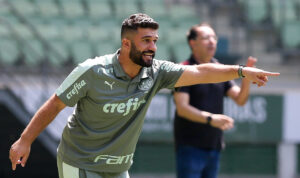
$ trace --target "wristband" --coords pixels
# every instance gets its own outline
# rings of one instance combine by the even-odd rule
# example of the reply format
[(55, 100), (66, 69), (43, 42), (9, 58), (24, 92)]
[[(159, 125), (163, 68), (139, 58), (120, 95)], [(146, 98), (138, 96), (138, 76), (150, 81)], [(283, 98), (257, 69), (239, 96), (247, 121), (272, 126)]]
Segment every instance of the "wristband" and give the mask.
[(211, 115), (206, 118), (208, 126), (209, 125), (210, 125), (212, 119)]
[(239, 79), (240, 78), (244, 78), (245, 76), (244, 77), (242, 70), (243, 72), (243, 68), (246, 66), (242, 65), (239, 65), (238, 72)]

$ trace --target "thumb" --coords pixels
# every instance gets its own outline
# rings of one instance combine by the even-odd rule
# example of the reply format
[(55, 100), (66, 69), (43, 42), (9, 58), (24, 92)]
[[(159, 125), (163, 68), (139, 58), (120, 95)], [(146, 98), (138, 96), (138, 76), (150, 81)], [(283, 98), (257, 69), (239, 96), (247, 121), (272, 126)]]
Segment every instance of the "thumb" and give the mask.
[(246, 66), (249, 67), (254, 67), (255, 63), (257, 62), (257, 58), (255, 58), (251, 56), (250, 56), (247, 61), (247, 62)]

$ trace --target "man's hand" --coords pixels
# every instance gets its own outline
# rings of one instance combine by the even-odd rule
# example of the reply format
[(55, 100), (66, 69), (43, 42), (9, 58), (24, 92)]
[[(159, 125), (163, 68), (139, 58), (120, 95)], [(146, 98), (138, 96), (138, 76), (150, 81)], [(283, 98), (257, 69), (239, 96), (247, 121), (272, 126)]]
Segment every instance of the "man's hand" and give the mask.
[(257, 84), (259, 86), (257, 87), (264, 86), (268, 81), (268, 76), (279, 76), (280, 74), (281, 73), (274, 72), (270, 72), (255, 68), (251, 67), (244, 67), (242, 73), (243, 71), (243, 75), (249, 80), (252, 81), (253, 84)]
[(210, 117), (212, 117), (212, 119), (210, 123), (211, 126), (218, 128), (222, 130), (228, 130), (232, 128), (233, 128), (234, 124), (234, 120), (232, 118), (222, 114), (214, 114)]
[(20, 138), (12, 145), (9, 153), (9, 157), (11, 161), (12, 165), (12, 170), (16, 170), (16, 166), (19, 164), (21, 164), (22, 167), (24, 167), (29, 156), (31, 147), (31, 144), (29, 144), (21, 140), (21, 138)]
[(255, 69), (255, 64), (257, 61), (257, 59), (251, 56), (249, 57), (248, 58), (247, 63), (245, 68), (243, 68), (243, 74), (250, 82), (251, 80), (253, 84), (257, 84), (259, 86), (257, 87), (264, 86), (268, 81), (268, 76), (279, 76), (280, 74), (281, 73), (276, 73), (272, 72), (264, 71), (260, 69)]
[(12, 170), (15, 170), (17, 165), (19, 164), (23, 167), (24, 167), (26, 163), (30, 153), (31, 145), (36, 138), (51, 122), (62, 109), (66, 107), (66, 106), (59, 98), (56, 94), (53, 94), (39, 109), (35, 114), (28, 125), (25, 129), (21, 135), (21, 136), (11, 147), (9, 154), (9, 159), (11, 160), (12, 166)]

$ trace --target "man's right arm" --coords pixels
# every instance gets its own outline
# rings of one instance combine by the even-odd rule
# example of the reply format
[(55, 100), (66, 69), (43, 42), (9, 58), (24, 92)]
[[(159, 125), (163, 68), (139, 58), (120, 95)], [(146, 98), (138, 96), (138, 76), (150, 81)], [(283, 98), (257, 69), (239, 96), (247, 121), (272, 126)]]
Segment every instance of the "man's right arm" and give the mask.
[(66, 106), (60, 99), (56, 94), (53, 94), (40, 108), (33, 117), (28, 125), (23, 132), (18, 140), (12, 145), (9, 153), (9, 157), (11, 161), (12, 165), (12, 169), (15, 170), (17, 164), (21, 164), (23, 168), (24, 167), (30, 153), (30, 148), (32, 143), (36, 138), (54, 119), (60, 111), (66, 107)]
[(185, 92), (174, 92), (174, 98), (178, 115), (188, 120), (204, 124), (207, 123), (207, 116), (211, 116), (212, 119), (210, 123), (211, 126), (218, 128), (222, 130), (227, 130), (232, 128), (234, 123), (233, 119), (225, 115), (221, 114), (214, 114), (204, 111), (201, 110), (189, 104), (191, 103), (189, 102), (190, 98), (189, 94)]

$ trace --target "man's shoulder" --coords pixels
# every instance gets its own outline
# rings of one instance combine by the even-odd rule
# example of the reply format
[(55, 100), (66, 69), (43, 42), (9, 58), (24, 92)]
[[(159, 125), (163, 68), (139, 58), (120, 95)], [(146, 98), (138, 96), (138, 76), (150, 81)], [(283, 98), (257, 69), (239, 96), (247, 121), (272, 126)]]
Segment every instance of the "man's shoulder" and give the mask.
[(153, 59), (153, 62), (152, 67), (155, 69), (159, 69), (161, 65), (165, 63), (166, 61), (163, 60)]
[(175, 72), (184, 71), (184, 68), (185, 70), (186, 66), (176, 63), (172, 62), (173, 61), (157, 60), (153, 60), (153, 64), (152, 66), (154, 71), (163, 71), (167, 73), (171, 72)]
[(98, 67), (105, 68), (108, 66), (111, 66), (113, 62), (113, 58), (114, 54), (107, 54), (109, 55), (99, 56), (98, 56), (94, 58), (90, 58), (79, 64), (78, 67), (83, 69), (84, 70), (90, 70), (94, 68), (100, 68)]
[(153, 59), (153, 63), (152, 67), (155, 69), (159, 70), (160, 69), (164, 69), (168, 67), (169, 66), (173, 66), (171, 65), (176, 64), (170, 61), (163, 60)]
[(163, 65), (170, 65), (175, 64), (175, 63), (171, 61), (163, 60), (153, 59), (153, 67), (157, 67), (158, 66), (159, 67)]

